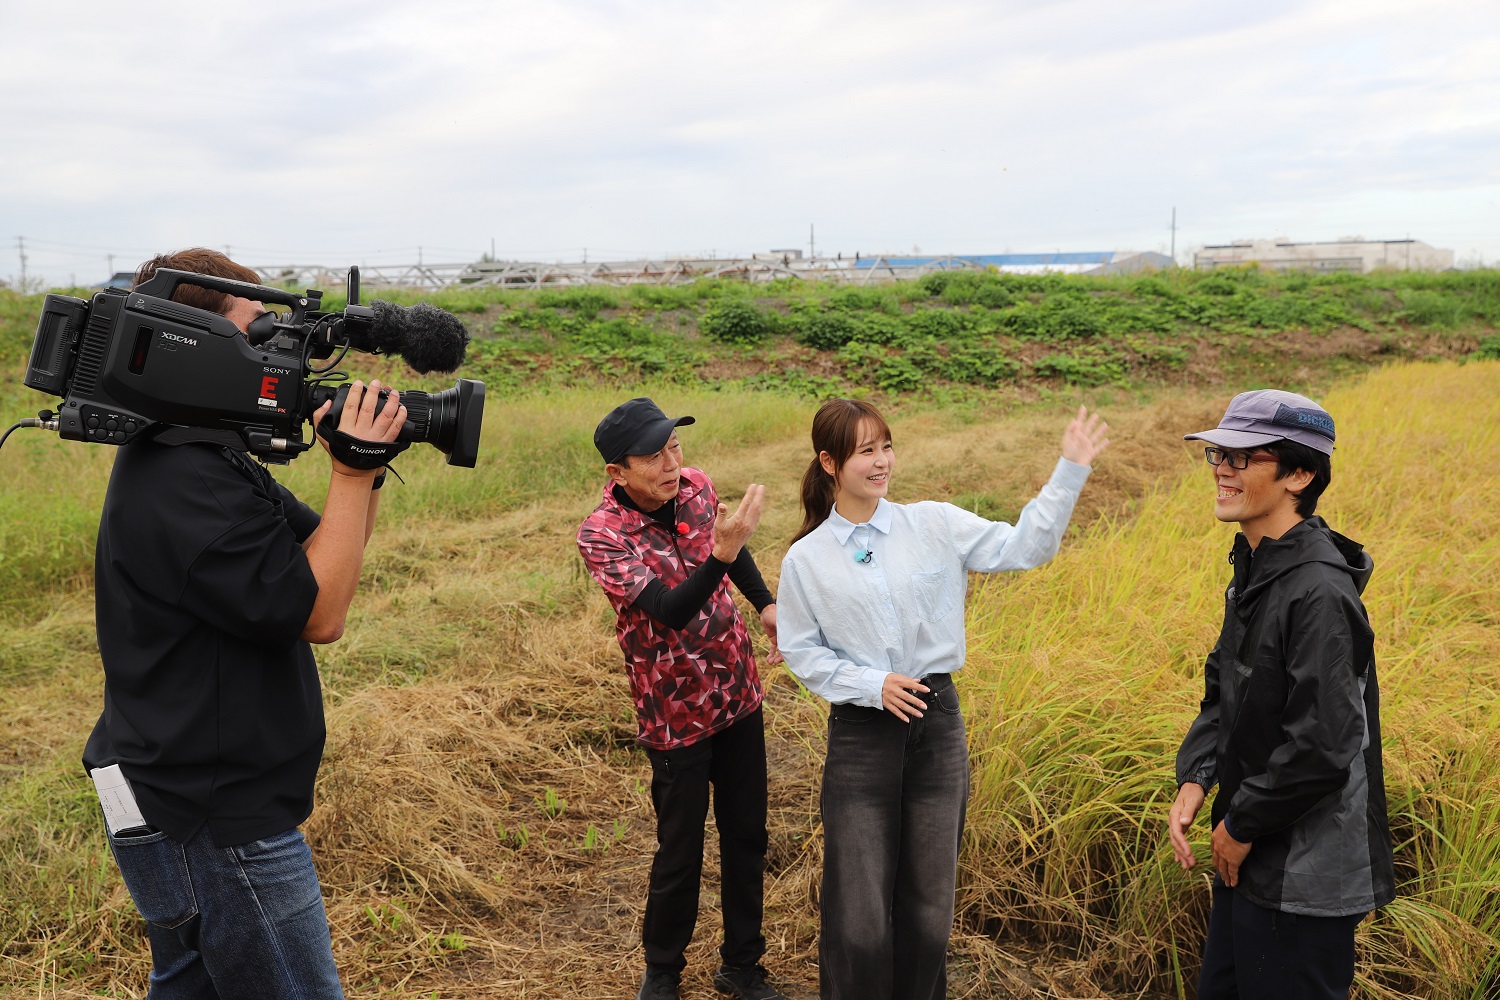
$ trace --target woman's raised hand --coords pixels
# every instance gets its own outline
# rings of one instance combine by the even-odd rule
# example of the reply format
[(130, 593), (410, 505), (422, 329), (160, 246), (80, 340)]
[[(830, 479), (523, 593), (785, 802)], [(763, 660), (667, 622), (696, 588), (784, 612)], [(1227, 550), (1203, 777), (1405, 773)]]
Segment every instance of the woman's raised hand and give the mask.
[(1092, 465), (1095, 458), (1105, 450), (1109, 444), (1108, 427), (1098, 414), (1089, 414), (1085, 406), (1080, 405), (1076, 416), (1065, 429), (1062, 439), (1062, 456), (1070, 461), (1083, 465)]

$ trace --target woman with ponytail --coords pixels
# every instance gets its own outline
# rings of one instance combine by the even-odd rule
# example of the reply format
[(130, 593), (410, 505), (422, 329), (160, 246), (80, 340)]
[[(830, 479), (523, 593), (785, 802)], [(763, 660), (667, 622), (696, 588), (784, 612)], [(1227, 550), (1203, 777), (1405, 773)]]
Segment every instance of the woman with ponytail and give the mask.
[(896, 458), (889, 426), (874, 406), (862, 401), (835, 398), (819, 408), (812, 425), (813, 456), (802, 481), (803, 524), (782, 564), (779, 593), (778, 646), (792, 672), (831, 707), (821, 800), (825, 853), (821, 897), (820, 967), (822, 1000), (942, 1000), (946, 995), (946, 949), (953, 922), (957, 861), (969, 785), (965, 730), (952, 677), (965, 658), (964, 606), (968, 572), (1018, 571), (1042, 564), (1054, 556), (1092, 462), (1107, 445), (1107, 425), (1081, 407), (1062, 435), (1062, 457), (1041, 493), (1024, 508), (1015, 525), (991, 521), (944, 502), (894, 504), (886, 498)]

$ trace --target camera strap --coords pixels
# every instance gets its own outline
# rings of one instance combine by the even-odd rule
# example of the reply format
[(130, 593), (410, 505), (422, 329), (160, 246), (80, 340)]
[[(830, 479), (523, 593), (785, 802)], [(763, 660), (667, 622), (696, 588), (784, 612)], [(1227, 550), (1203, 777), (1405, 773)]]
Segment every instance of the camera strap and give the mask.
[(231, 447), (225, 447), (224, 453), (231, 463), (257, 487), (271, 503), (273, 515), (282, 521), (287, 521), (284, 506), (275, 489), (274, 479), (266, 468), (253, 460), (244, 452)]
[(274, 480), (264, 467), (249, 457), (244, 437), (236, 431), (227, 430), (166, 425), (152, 434), (152, 440), (158, 444), (173, 447), (189, 444), (219, 445), (226, 459), (274, 504), (276, 516), (285, 518), (274, 489)]
[(163, 425), (151, 435), (151, 439), (157, 443), (167, 446), (176, 446), (193, 443), (216, 444), (242, 453), (248, 450), (244, 436), (236, 431), (224, 429), (216, 429), (169, 425)]
[(355, 438), (332, 425), (328, 414), (317, 425), (317, 434), (325, 440), (333, 457), (351, 468), (363, 470), (378, 469), (388, 464), (393, 457), (407, 450), (410, 441), (376, 442)]

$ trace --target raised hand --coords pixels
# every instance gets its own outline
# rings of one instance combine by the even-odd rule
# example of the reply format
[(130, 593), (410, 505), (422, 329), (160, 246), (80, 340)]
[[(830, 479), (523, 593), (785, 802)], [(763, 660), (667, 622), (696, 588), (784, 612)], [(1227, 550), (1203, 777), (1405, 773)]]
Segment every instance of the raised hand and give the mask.
[(1080, 405), (1076, 416), (1065, 429), (1062, 440), (1062, 456), (1070, 461), (1083, 465), (1092, 465), (1095, 458), (1107, 448), (1109, 441), (1107, 436), (1108, 426), (1097, 413), (1090, 415), (1085, 406)]
[(757, 528), (761, 516), (764, 502), (764, 487), (759, 484), (750, 484), (735, 512), (731, 515), (726, 504), (720, 502), (714, 525), (714, 541), (712, 555), (724, 563), (733, 563), (744, 544)]

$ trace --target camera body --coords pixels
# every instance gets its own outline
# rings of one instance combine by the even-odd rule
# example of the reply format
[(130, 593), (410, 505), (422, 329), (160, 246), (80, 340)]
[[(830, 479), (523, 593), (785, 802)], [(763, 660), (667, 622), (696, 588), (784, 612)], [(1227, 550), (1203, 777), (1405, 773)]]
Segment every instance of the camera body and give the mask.
[[(133, 291), (102, 290), (89, 300), (54, 294), (46, 295), (24, 382), (28, 387), (63, 398), (55, 423), (61, 438), (120, 445), (146, 435), (170, 444), (205, 441), (246, 451), (268, 462), (283, 464), (312, 446), (302, 426), (347, 376), (334, 370), (344, 353), (324, 368), (314, 366), (340, 349), (383, 353), (393, 339), (389, 330), (382, 338), (375, 310), (358, 304), (358, 271), (350, 269), (349, 306), (341, 312), (320, 312), (321, 292), (297, 293), (213, 276), (163, 269)], [(452, 389), (435, 394), (413, 391), (400, 394), (409, 414), (399, 439), (431, 442), (448, 454), (449, 464), (473, 467), (476, 461), (484, 394), (484, 383), (461, 378)], [(267, 311), (244, 332), (223, 315), (172, 301), (174, 290), (185, 283), (288, 308), (285, 315)], [(463, 344), (459, 342), (453, 366), (462, 360)]]

